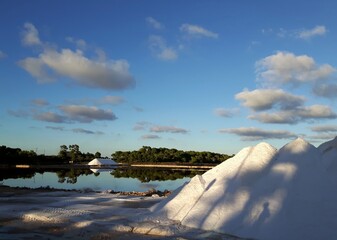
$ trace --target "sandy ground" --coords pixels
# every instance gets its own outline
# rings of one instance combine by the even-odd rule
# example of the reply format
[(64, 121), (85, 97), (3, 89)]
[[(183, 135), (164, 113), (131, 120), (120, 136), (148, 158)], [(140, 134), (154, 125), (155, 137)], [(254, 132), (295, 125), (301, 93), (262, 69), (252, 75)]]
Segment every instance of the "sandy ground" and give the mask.
[(0, 239), (117, 239), (175, 239), (179, 240), (188, 239), (237, 239), (237, 238), (222, 234), (184, 227), (178, 223), (169, 220), (160, 222), (141, 222), (142, 216), (149, 214), (149, 207), (163, 199), (163, 197), (153, 196), (149, 197), (129, 196), (116, 194), (91, 192), (38, 190), (12, 188), (0, 186)]

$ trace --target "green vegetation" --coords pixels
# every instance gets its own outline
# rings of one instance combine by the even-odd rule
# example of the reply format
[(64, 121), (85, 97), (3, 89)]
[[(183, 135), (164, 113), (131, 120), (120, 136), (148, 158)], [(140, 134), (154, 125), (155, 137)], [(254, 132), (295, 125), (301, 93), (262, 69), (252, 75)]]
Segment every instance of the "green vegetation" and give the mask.
[[(161, 148), (153, 148), (148, 146), (144, 146), (137, 151), (118, 151), (110, 155), (116, 162), (123, 163), (165, 163), (188, 164), (218, 164), (233, 156), (223, 154), (208, 152), (184, 151), (175, 149)], [(101, 158), (101, 152), (91, 153), (82, 153), (79, 146), (76, 144), (67, 146), (65, 145), (61, 145), (57, 156), (52, 156), (38, 155), (32, 150), (28, 151), (17, 148), (12, 148), (4, 146), (0, 146), (0, 164), (13, 165), (21, 164), (38, 165), (51, 165), (75, 163), (75, 164), (86, 163), (95, 158)]]
[(223, 154), (208, 152), (184, 151), (175, 149), (161, 148), (153, 148), (148, 146), (144, 146), (136, 151), (117, 151), (111, 155), (114, 160), (118, 162), (127, 163), (156, 163), (160, 162), (171, 163), (197, 164), (203, 164), (207, 163), (214, 164), (218, 164), (233, 156)]
[(82, 153), (80, 150), (78, 145), (74, 144), (75, 145), (69, 145), (69, 148), (65, 145), (60, 146), (60, 150), (57, 156), (51, 156), (39, 155), (32, 150), (28, 151), (17, 148), (12, 148), (4, 146), (0, 146), (0, 164), (11, 165), (25, 164), (30, 165), (53, 165), (75, 163), (86, 163), (97, 157), (101, 157), (101, 153), (97, 152), (95, 154), (89, 153)]
[(38, 155), (32, 150), (28, 151), (24, 150), (22, 150), (19, 148), (12, 148), (4, 146), (0, 146), (0, 164), (12, 165), (23, 164), (32, 164), (36, 165), (45, 164), (45, 165), (50, 164), (58, 164), (63, 162), (58, 158), (59, 157), (53, 156)]
[(66, 145), (62, 145), (60, 146), (60, 150), (58, 156), (60, 158), (64, 161), (66, 162), (77, 163), (86, 163), (94, 159), (95, 158), (99, 158), (101, 157), (101, 153), (100, 152), (96, 152), (95, 154), (87, 152), (88, 153), (83, 153), (80, 151), (80, 147), (76, 144), (74, 144), (67, 147)]

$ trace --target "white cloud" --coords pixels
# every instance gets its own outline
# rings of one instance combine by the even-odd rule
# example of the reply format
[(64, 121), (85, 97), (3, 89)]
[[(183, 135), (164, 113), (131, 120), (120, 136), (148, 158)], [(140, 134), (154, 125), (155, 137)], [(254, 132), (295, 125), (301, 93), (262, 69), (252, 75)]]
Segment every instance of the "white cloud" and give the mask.
[(298, 32), (298, 37), (302, 39), (309, 39), (316, 36), (322, 36), (326, 34), (327, 32), (327, 30), (325, 26), (320, 25), (308, 30), (303, 30)]
[(277, 30), (271, 28), (267, 29), (262, 29), (261, 33), (266, 34), (274, 34), (279, 37), (282, 38), (295, 38), (304, 40), (308, 40), (312, 38), (313, 37), (320, 36), (324, 36), (328, 31), (325, 26), (321, 25), (319, 25), (311, 29), (286, 29), (282, 28), (276, 29)]
[(223, 117), (226, 118), (231, 117), (236, 114), (239, 110), (237, 109), (227, 109), (221, 108), (217, 108), (214, 110), (214, 114), (217, 116)]
[(164, 28), (163, 24), (158, 21), (152, 17), (147, 17), (146, 19), (147, 23), (153, 27), (154, 28), (159, 30)]
[(24, 24), (24, 29), (22, 34), (23, 34), (22, 42), (24, 45), (31, 46), (36, 45), (40, 45), (42, 44), (39, 38), (39, 33), (38, 31), (32, 23), (27, 22), (27, 23)]
[[(89, 59), (83, 55), (83, 52), (78, 50), (75, 52), (69, 49), (63, 49), (59, 52), (51, 49), (47, 49), (36, 58), (27, 58), (19, 62), (19, 65), (27, 71), (41, 83), (51, 82), (56, 79), (56, 76), (66, 77), (74, 81), (79, 84), (87, 87), (109, 89), (124, 89), (134, 85), (134, 80), (129, 71), (129, 65), (127, 61), (123, 60), (101, 62)], [(50, 72), (54, 73), (55, 77), (51, 75)]]
[(34, 119), (46, 122), (61, 123), (65, 123), (69, 122), (69, 120), (66, 116), (62, 115), (52, 112), (44, 112), (40, 113), (33, 113), (33, 117)]
[(303, 119), (315, 119), (324, 118), (333, 119), (337, 116), (329, 106), (319, 105), (311, 105), (313, 106), (299, 108), (296, 112), (297, 112), (299, 116)]
[(318, 96), (328, 98), (337, 98), (337, 84), (320, 84), (315, 86), (314, 85), (313, 92)]
[(170, 47), (168, 47), (164, 38), (160, 36), (156, 35), (151, 35), (149, 38), (149, 46), (154, 55), (158, 58), (162, 60), (174, 60), (178, 58), (178, 55), (176, 50)]
[(298, 116), (295, 115), (294, 111), (278, 111), (280, 112), (272, 113), (262, 113), (250, 115), (248, 118), (254, 120), (256, 120), (263, 123), (282, 124), (296, 124), (299, 120)]
[(26, 70), (28, 72), (35, 78), (36, 78), (38, 83), (49, 83), (55, 81), (55, 76), (50, 75), (50, 73), (48, 73), (48, 67), (43, 63), (42, 59), (29, 57), (25, 59), (18, 62), (19, 66)]
[(150, 128), (150, 132), (163, 133), (163, 132), (170, 133), (179, 133), (186, 134), (188, 131), (185, 129), (172, 126), (160, 126), (156, 125), (158, 126), (154, 126)]
[(197, 25), (187, 24), (182, 24), (180, 28), (180, 31), (188, 35), (188, 36), (197, 37), (201, 37), (218, 38), (218, 34), (208, 30), (202, 27)]
[(296, 135), (288, 131), (278, 130), (267, 130), (251, 127), (242, 127), (240, 128), (220, 129), (219, 132), (222, 133), (228, 133), (240, 136), (242, 140), (247, 141), (251, 141), (269, 139), (287, 139), (296, 137)]
[(67, 117), (69, 119), (73, 121), (85, 123), (89, 123), (96, 120), (107, 120), (111, 121), (112, 120), (116, 120), (117, 118), (111, 110), (107, 110), (96, 108), (98, 107), (94, 107), (79, 105), (62, 105), (64, 106), (59, 106), (59, 108)]
[(255, 111), (267, 110), (273, 108), (274, 106), (278, 106), (282, 109), (290, 109), (294, 108), (303, 104), (305, 100), (305, 98), (301, 96), (298, 96), (287, 93), (280, 89), (258, 89), (251, 91), (245, 90), (235, 95), (235, 99), (242, 101), (244, 106), (250, 108)]
[[(23, 43), (28, 46), (37, 45), (43, 45), (42, 51), (38, 57), (28, 57), (18, 62), (19, 65), (37, 79), (38, 83), (45, 83), (55, 81), (60, 77), (65, 77), (83, 86), (95, 88), (112, 89), (125, 89), (134, 85), (134, 79), (129, 72), (129, 63), (125, 60), (107, 60), (104, 51), (100, 50), (97, 50), (98, 59), (93, 59), (87, 58), (81, 50), (62, 49), (59, 51), (56, 49), (48, 47), (48, 45), (40, 41), (37, 30), (32, 23), (27, 23), (24, 25), (25, 29), (23, 36)], [(76, 43), (77, 47), (86, 48), (86, 42), (81, 39), (78, 40), (68, 37), (68, 41)]]
[(279, 85), (284, 84), (291, 83), (295, 84), (300, 83), (311, 82), (323, 79), (330, 77), (332, 73), (336, 71), (336, 69), (330, 65), (326, 64), (318, 66), (315, 62), (314, 59), (306, 55), (297, 56), (292, 53), (286, 52), (278, 52), (275, 54), (267, 57), (257, 62), (256, 65), (258, 80), (263, 84), (269, 86)]
[(263, 123), (267, 123), (290, 124), (294, 124), (305, 121), (323, 119), (333, 119), (337, 118), (337, 114), (333, 112), (333, 111), (329, 106), (319, 105), (311, 105), (313, 106), (303, 107), (303, 106), (290, 110), (281, 111), (273, 113), (263, 113), (255, 114), (248, 117), (251, 119), (256, 120)]
[(337, 125), (319, 125), (311, 127), (311, 130), (315, 132), (322, 132), (326, 133), (331, 132), (337, 132)]

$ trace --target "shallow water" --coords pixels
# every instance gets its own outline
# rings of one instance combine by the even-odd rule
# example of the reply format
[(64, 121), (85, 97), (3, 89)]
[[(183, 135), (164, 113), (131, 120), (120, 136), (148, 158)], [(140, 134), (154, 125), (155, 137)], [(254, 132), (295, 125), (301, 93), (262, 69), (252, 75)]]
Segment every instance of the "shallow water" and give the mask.
[(154, 189), (162, 191), (167, 190), (174, 190), (189, 180), (199, 172), (184, 171), (144, 169), (138, 168), (133, 170), (127, 169), (120, 169), (100, 171), (80, 170), (68, 169), (51, 171), (53, 170), (40, 170), (36, 171), (29, 169), (24, 170), (22, 169), (13, 171), (13, 174), (7, 174), (7, 176), (2, 176), (0, 183), (12, 187), (27, 187), (31, 188), (48, 187), (60, 189), (85, 189), (89, 188), (96, 191), (112, 190), (115, 191), (146, 191), (150, 189)]

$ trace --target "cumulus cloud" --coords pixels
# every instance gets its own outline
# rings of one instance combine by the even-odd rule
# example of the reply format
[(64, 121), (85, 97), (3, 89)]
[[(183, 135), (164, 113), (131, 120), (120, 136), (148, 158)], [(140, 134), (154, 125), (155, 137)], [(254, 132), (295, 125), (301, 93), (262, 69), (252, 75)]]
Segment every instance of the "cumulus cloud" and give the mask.
[(292, 111), (278, 111), (280, 112), (272, 113), (262, 113), (250, 115), (248, 118), (254, 120), (256, 120), (263, 123), (282, 124), (296, 124), (299, 120), (298, 116), (294, 115), (294, 112)]
[(195, 37), (201, 37), (216, 38), (214, 39), (218, 38), (218, 34), (214, 32), (208, 30), (202, 27), (197, 25), (188, 24), (184, 23), (186, 24), (182, 24), (180, 28), (180, 31), (184, 33), (188, 36)]
[(134, 85), (134, 80), (129, 71), (129, 64), (124, 60), (101, 62), (89, 59), (83, 55), (83, 52), (78, 50), (75, 52), (69, 49), (63, 49), (59, 52), (53, 49), (49, 49), (41, 53), (38, 58), (27, 58), (19, 62), (19, 65), (27, 71), (33, 76), (37, 78), (40, 83), (49, 82), (54, 79), (49, 73), (51, 70), (55, 75), (69, 78), (79, 84), (87, 87), (109, 89), (124, 89)]
[(280, 89), (257, 89), (252, 91), (245, 90), (235, 95), (235, 98), (243, 103), (244, 106), (256, 111), (268, 110), (276, 106), (280, 107), (282, 109), (292, 109), (303, 104), (306, 98), (290, 94)]
[(214, 110), (214, 114), (217, 116), (223, 117), (226, 118), (231, 117), (236, 114), (239, 110), (237, 109), (227, 109), (221, 108), (217, 108)]
[(59, 108), (70, 120), (85, 123), (89, 123), (96, 120), (96, 121), (105, 120), (110, 120), (108, 121), (116, 120), (117, 118), (111, 110), (107, 110), (96, 108), (98, 107), (94, 107), (79, 105), (62, 105), (64, 106), (59, 106)]
[(46, 122), (61, 123), (67, 123), (69, 121), (67, 117), (63, 115), (58, 114), (53, 112), (44, 112), (40, 113), (33, 113), (33, 118), (37, 120)]
[(32, 23), (26, 22), (24, 25), (24, 29), (22, 33), (23, 38), (22, 39), (22, 43), (27, 46), (40, 45), (42, 44), (39, 37), (39, 33), (38, 31)]
[(159, 139), (161, 138), (157, 135), (151, 134), (148, 134), (144, 135), (140, 138), (145, 139)]
[(320, 85), (315, 85), (313, 89), (313, 93), (318, 96), (328, 98), (337, 98), (337, 84), (318, 84)]
[(220, 129), (219, 132), (222, 133), (227, 133), (236, 135), (240, 136), (242, 140), (247, 141), (252, 141), (270, 139), (287, 139), (296, 137), (296, 135), (288, 131), (278, 130), (265, 130), (257, 128), (251, 127), (242, 127), (240, 128)]
[(260, 122), (265, 123), (291, 124), (295, 124), (300, 122), (313, 120), (324, 119), (333, 119), (337, 118), (337, 114), (333, 112), (333, 111), (329, 106), (319, 105), (314, 105), (306, 107), (303, 106), (290, 110), (281, 111), (272, 113), (263, 113), (255, 114), (248, 117), (251, 119), (256, 120)]
[(163, 133), (177, 133), (186, 134), (188, 131), (185, 129), (172, 126), (160, 126), (156, 125), (158, 126), (153, 126), (150, 128), (150, 132)]
[(152, 17), (147, 17), (146, 20), (147, 23), (154, 28), (158, 30), (162, 29), (164, 28), (163, 24), (158, 21)]
[[(41, 42), (38, 36), (38, 32), (34, 25), (30, 23), (26, 23), (25, 26), (26, 30), (24, 34), (23, 42), (27, 45), (44, 45), (42, 50), (38, 57), (28, 57), (18, 62), (18, 64), (35, 78), (36, 78), (39, 83), (46, 83), (54, 81), (61, 77), (64, 77), (75, 82), (80, 85), (92, 88), (114, 89), (115, 90), (125, 89), (133, 86), (135, 81), (133, 77), (129, 72), (129, 63), (125, 60), (106, 60), (105, 53), (101, 50), (98, 54), (98, 59), (91, 59), (85, 56), (84, 52), (78, 49), (74, 51), (70, 49), (63, 49), (59, 50), (49, 47)], [(71, 37), (71, 40), (76, 42), (76, 44), (85, 47), (86, 44), (84, 40), (73, 40)]]
[(48, 73), (48, 69), (41, 59), (29, 57), (25, 59), (18, 62), (19, 66), (26, 70), (28, 72), (34, 77), (36, 78), (38, 83), (49, 83), (55, 81), (55, 77), (53, 76)]
[(156, 35), (151, 35), (149, 38), (148, 43), (149, 41), (149, 48), (158, 59), (163, 60), (169, 61), (170, 60), (174, 60), (178, 58), (178, 54), (176, 50), (174, 48), (167, 46), (167, 44), (164, 38), (160, 36)]
[(261, 60), (256, 63), (256, 67), (258, 79), (262, 84), (269, 86), (279, 85), (291, 83), (294, 84), (312, 82), (328, 78), (330, 77), (332, 73), (337, 70), (329, 64), (324, 64), (319, 66), (315, 63), (314, 59), (306, 55), (297, 56), (292, 53), (281, 51), (273, 55), (267, 57)]
[(313, 119), (318, 118), (316, 119), (323, 118), (333, 119), (337, 116), (329, 106), (321, 105), (311, 105), (313, 106), (305, 107), (304, 107), (297, 109), (298, 115), (303, 119)]
[(298, 32), (298, 37), (302, 39), (306, 39), (306, 40), (316, 36), (322, 36), (326, 34), (327, 32), (326, 26), (320, 25), (310, 29), (306, 29)]
[(333, 132), (337, 132), (337, 125), (319, 125), (311, 127), (311, 130), (315, 132), (322, 132), (326, 133)]

